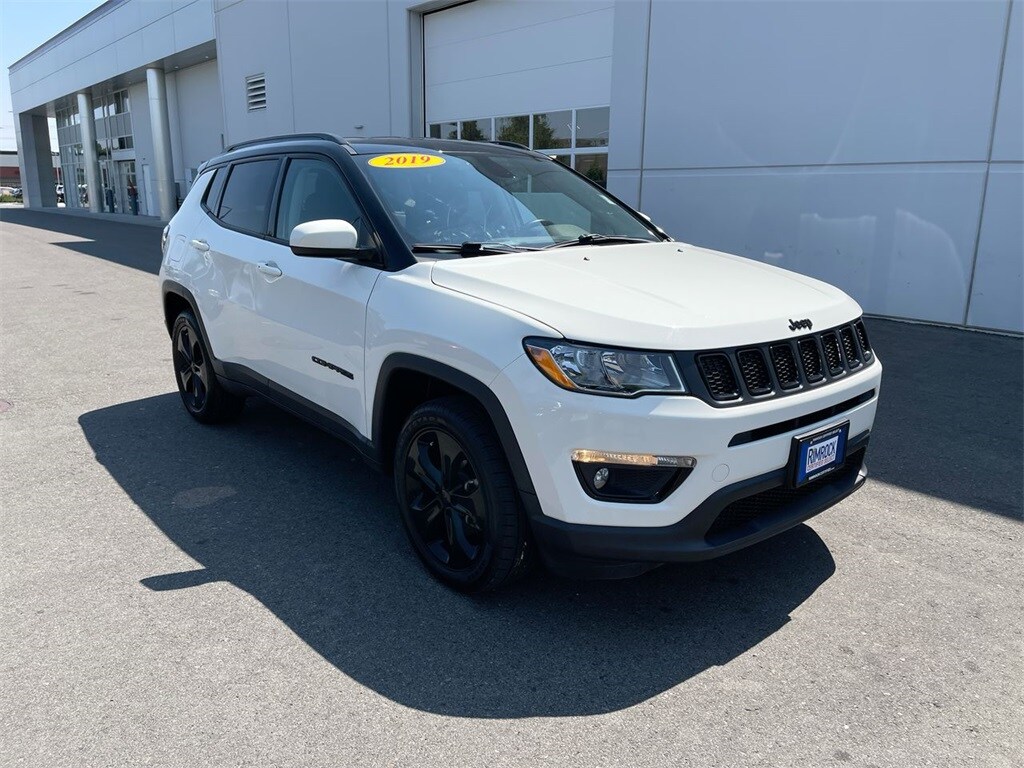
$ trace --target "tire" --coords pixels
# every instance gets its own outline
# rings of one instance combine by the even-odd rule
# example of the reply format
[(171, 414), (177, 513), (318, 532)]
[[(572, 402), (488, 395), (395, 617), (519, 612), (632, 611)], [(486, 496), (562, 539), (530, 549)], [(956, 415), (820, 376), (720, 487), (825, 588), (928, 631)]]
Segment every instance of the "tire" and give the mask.
[(244, 398), (229, 393), (218, 381), (212, 367), (212, 357), (194, 315), (188, 310), (179, 313), (172, 327), (172, 357), (177, 385), (185, 408), (194, 419), (205, 424), (221, 423), (237, 418), (244, 405)]
[(527, 574), (533, 562), (533, 549), (527, 522), (517, 496), (516, 487), (505, 456), (488, 417), (473, 401), (463, 397), (446, 397), (425, 403), (411, 413), (397, 440), (394, 461), (395, 487), (403, 523), (413, 548), (427, 569), (444, 584), (463, 592), (480, 593), (500, 588)]

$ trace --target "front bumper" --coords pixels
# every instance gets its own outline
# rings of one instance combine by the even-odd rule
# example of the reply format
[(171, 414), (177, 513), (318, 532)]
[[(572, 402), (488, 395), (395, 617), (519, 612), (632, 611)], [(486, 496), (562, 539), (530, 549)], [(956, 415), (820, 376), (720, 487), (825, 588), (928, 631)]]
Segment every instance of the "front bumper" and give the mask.
[(624, 577), (638, 574), (660, 563), (698, 561), (722, 556), (772, 537), (816, 515), (847, 497), (862, 486), (868, 476), (864, 460), (869, 435), (865, 433), (849, 440), (847, 459), (841, 468), (800, 489), (787, 489), (787, 470), (777, 470), (727, 486), (711, 496), (675, 525), (657, 528), (580, 525), (556, 520), (528, 507), (532, 530), (542, 556), (549, 568), (566, 575), (581, 577)]
[[(864, 482), (863, 456), (875, 415), (882, 368), (879, 361), (845, 379), (790, 396), (729, 408), (716, 408), (692, 396), (645, 396), (633, 399), (618, 399), (568, 392), (551, 385), (524, 356), (506, 368), (490, 385), (505, 409), (523, 455), (532, 489), (519, 484), (535, 537), (547, 561), (575, 559), (645, 563), (706, 559), (727, 553), (769, 537), (820, 512), (856, 490)], [(676, 490), (659, 502), (647, 504), (602, 501), (586, 495), (570, 459), (574, 449), (695, 457), (697, 465)], [(791, 498), (784, 493), (793, 437), (842, 421), (850, 421), (846, 465)], [(719, 519), (725, 512), (736, 513), (738, 500), (753, 498), (752, 505), (767, 491), (778, 508), (767, 509), (725, 532)]]

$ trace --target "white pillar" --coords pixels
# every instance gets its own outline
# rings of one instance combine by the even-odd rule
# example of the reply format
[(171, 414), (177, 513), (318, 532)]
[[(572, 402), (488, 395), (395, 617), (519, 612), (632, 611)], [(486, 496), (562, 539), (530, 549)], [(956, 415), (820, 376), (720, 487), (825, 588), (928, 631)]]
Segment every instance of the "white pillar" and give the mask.
[(165, 77), (163, 70), (158, 68), (147, 68), (147, 88), (150, 118), (152, 133), (154, 160), (153, 164), (160, 219), (169, 220), (176, 212), (176, 188), (174, 183)]
[(27, 113), (18, 114), (16, 125), (16, 136), (24, 203), (27, 208), (53, 207), (57, 205), (48, 122), (46, 116)]
[[(91, 94), (84, 92), (77, 92), (77, 99), (78, 110), (80, 114), (81, 135), (88, 192), (89, 210), (93, 212), (101, 212), (103, 203), (103, 192), (101, 188), (94, 115)], [(65, 181), (65, 200), (69, 192), (77, 196), (77, 179), (71, 182), (70, 187)]]

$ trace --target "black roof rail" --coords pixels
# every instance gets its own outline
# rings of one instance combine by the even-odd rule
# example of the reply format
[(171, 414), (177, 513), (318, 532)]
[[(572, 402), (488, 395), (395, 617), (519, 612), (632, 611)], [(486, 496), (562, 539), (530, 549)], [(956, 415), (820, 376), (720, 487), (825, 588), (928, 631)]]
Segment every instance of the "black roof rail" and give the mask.
[(487, 143), (492, 143), (497, 145), (510, 147), (529, 151), (533, 151), (527, 146), (520, 143), (516, 142), (501, 140), (492, 140)]
[(244, 147), (253, 146), (261, 144), (293, 140), (320, 140), (329, 141), (347, 147), (351, 147), (346, 140), (334, 134), (319, 132), (311, 133), (298, 133), (273, 136), (245, 141), (233, 144), (226, 148), (223, 152), (231, 152)]

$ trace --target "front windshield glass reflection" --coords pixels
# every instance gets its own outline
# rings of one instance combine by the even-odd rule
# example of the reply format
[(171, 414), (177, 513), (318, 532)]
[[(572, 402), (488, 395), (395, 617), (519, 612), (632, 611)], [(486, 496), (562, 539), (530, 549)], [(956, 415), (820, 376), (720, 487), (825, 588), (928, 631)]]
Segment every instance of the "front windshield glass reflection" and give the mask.
[(501, 152), (489, 152), (482, 146), (480, 151), (421, 154), (410, 152), (360, 157), (356, 160), (375, 188), (386, 209), (409, 244), (460, 244), (466, 242), (492, 243), (525, 248), (542, 248), (592, 234), (656, 241), (662, 237), (618, 203), (559, 164), (545, 158)]

